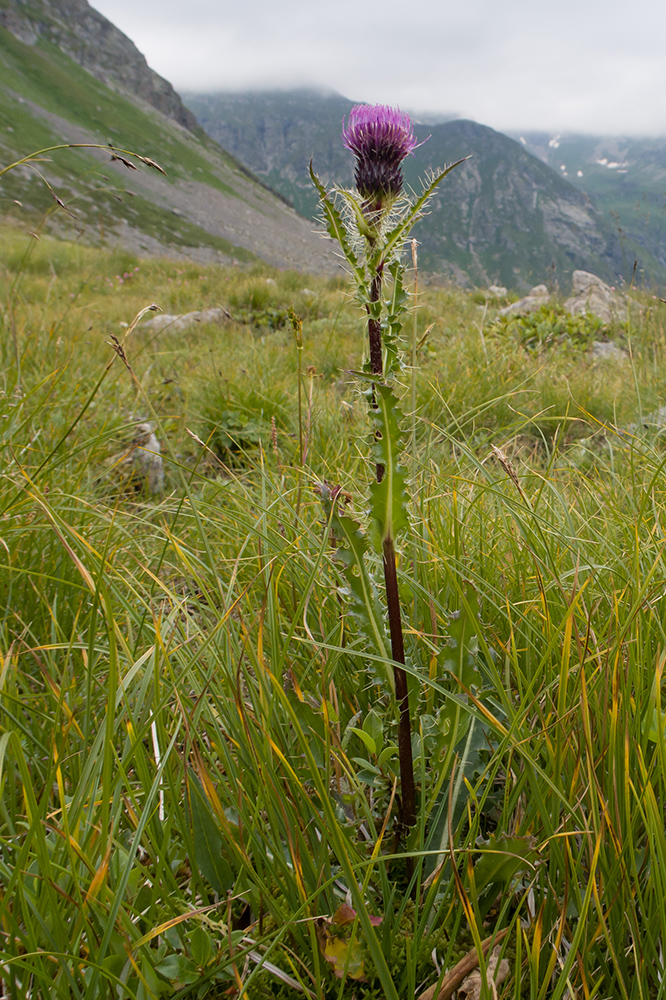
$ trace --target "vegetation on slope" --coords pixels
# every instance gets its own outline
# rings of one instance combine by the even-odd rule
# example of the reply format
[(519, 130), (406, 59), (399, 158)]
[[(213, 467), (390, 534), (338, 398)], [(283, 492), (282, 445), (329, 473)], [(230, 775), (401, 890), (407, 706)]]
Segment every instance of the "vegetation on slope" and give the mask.
[(651, 257), (662, 266), (666, 265), (666, 141), (662, 138), (623, 137), (617, 136), (557, 135), (527, 132), (521, 139), (528, 149), (589, 195), (618, 232), (624, 260), (629, 262), (637, 256), (652, 270)]
[(39, 164), (4, 175), (0, 184), (0, 216), (40, 219), (53, 198), (39, 177), (44, 174), (71, 211), (55, 220), (55, 232), (102, 244), (110, 238), (133, 250), (190, 253), (194, 247), (210, 260), (248, 260), (261, 257), (282, 265), (311, 261), (314, 269), (333, 270), (336, 265), (310, 227), (199, 128), (194, 134), (143, 103), (111, 89), (72, 60), (55, 44), (42, 38), (29, 46), (0, 26), (0, 153), (5, 163), (62, 142), (89, 142), (136, 150), (162, 164), (165, 176), (130, 172), (103, 152), (78, 149), (65, 150)]

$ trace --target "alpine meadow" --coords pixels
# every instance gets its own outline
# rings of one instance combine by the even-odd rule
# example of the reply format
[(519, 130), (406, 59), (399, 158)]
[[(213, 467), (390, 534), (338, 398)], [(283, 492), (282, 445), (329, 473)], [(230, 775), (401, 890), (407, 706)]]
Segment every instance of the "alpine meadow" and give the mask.
[[(418, 225), (468, 162), (441, 163), (412, 185), (402, 171), (424, 140), (406, 113), (384, 105), (352, 105), (338, 140), (350, 174), (338, 184), (308, 166), (318, 231), (201, 131), (173, 93), (175, 112), (136, 105), (63, 55), (55, 34), (36, 43), (32, 77), (13, 33), (0, 79), (16, 116), (0, 148), (0, 995), (9, 1000), (665, 1000), (666, 866), (666, 299), (633, 269), (612, 288), (578, 268), (534, 288), (476, 287), (419, 263)], [(67, 101), (43, 82), (51, 60), (63, 80), (79, 80), (77, 136), (60, 124), (48, 101)], [(85, 111), (115, 95), (132, 134), (109, 143)], [(169, 208), (169, 191), (203, 199), (212, 205), (207, 217)], [(30, 79), (31, 97), (18, 99), (19, 82)], [(14, 27), (0, 18), (0, 42)]]

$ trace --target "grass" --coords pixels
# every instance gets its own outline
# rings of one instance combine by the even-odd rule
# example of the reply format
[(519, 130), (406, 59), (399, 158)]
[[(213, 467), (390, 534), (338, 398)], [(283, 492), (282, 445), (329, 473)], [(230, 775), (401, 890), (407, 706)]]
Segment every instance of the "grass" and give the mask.
[[(415, 861), (413, 878), (396, 843), (396, 712), (385, 664), (371, 655), (347, 603), (315, 482), (341, 483), (362, 522), (367, 466), (365, 405), (351, 392), (345, 372), (358, 367), (363, 348), (363, 318), (342, 283), (256, 266), (221, 269), (109, 253), (4, 230), (0, 263), (2, 318), (0, 621), (0, 974), (8, 997), (128, 997), (407, 998), (418, 996), (482, 940), (495, 935), (510, 975), (496, 990), (501, 999), (662, 998), (666, 898), (664, 664), (664, 433), (650, 415), (665, 398), (665, 307), (650, 295), (634, 293), (629, 329), (608, 331), (628, 350), (626, 362), (597, 362), (574, 340), (526, 344), (463, 291), (428, 286), (420, 291), (417, 442), (412, 463), (412, 528), (402, 540), (400, 568), (419, 793), (418, 823), (407, 846)], [(165, 457), (167, 488), (161, 497), (126, 490), (117, 459), (138, 420), (154, 420)], [(133, 331), (126, 343), (129, 372), (108, 344), (153, 300), (170, 314), (222, 304), (232, 319), (180, 333)], [(302, 408), (298, 419), (298, 357), (286, 316), (290, 306), (303, 318)]]

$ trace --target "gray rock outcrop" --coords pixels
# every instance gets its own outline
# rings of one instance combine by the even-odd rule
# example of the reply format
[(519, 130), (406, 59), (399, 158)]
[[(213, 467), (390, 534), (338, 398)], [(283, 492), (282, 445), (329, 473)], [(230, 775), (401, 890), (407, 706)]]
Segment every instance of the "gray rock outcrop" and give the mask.
[(139, 491), (145, 492), (152, 496), (162, 493), (164, 486), (164, 470), (160, 443), (155, 433), (154, 426), (148, 422), (137, 424), (135, 434), (126, 458), (126, 463), (129, 473), (129, 479)]
[(221, 306), (179, 315), (161, 314), (152, 318), (141, 324), (139, 330), (151, 332), (183, 332), (198, 324), (220, 324), (232, 318), (227, 310)]
[(532, 288), (526, 297), (510, 305), (499, 310), (499, 315), (504, 316), (513, 316), (526, 315), (536, 311), (543, 305), (547, 304), (550, 300), (550, 295), (547, 288), (543, 283)]
[(110, 457), (106, 463), (107, 472), (96, 481), (111, 483), (121, 488), (122, 493), (147, 496), (157, 496), (163, 492), (165, 479), (161, 445), (155, 433), (154, 425), (149, 422), (140, 421), (135, 424), (131, 438), (121, 451)]
[(626, 361), (628, 358), (627, 352), (611, 341), (594, 341), (591, 348), (590, 353), (595, 360), (608, 361)]
[(626, 321), (627, 315), (626, 305), (623, 298), (597, 276), (589, 272), (578, 270), (572, 274), (573, 295), (564, 304), (564, 308), (572, 315), (590, 313), (597, 316), (606, 323)]
[(196, 118), (184, 105), (172, 85), (149, 67), (145, 58), (131, 40), (85, 0), (4, 0), (0, 9), (0, 25), (26, 44), (32, 45), (41, 37), (53, 43), (92, 75), (113, 89), (127, 93), (133, 99), (140, 98), (190, 131), (199, 131)]

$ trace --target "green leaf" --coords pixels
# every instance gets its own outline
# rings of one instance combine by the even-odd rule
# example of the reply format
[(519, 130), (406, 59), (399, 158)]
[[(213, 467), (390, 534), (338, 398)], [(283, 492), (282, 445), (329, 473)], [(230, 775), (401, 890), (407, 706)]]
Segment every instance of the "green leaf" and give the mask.
[(191, 931), (188, 942), (191, 956), (193, 961), (197, 967), (201, 968), (207, 965), (213, 950), (210, 936), (203, 926), (198, 925)]
[(387, 305), (387, 316), (382, 325), (382, 340), (385, 350), (384, 368), (386, 380), (401, 369), (398, 347), (403, 325), (403, 318), (410, 298), (403, 285), (404, 265), (396, 258), (389, 266), (388, 270), (392, 278), (391, 295)]
[[(356, 620), (361, 634), (370, 642), (371, 646), (384, 661), (389, 659), (383, 616), (376, 588), (367, 568), (365, 558), (368, 548), (367, 536), (361, 532), (359, 524), (349, 516), (339, 513), (337, 498), (333, 498), (325, 484), (320, 484), (320, 490), (325, 510), (331, 522), (331, 537), (336, 544), (334, 559), (341, 564), (346, 584), (346, 593), (349, 600), (349, 610)], [(392, 682), (392, 671), (385, 669), (386, 679)]]
[(381, 753), (383, 742), (383, 722), (379, 715), (372, 709), (366, 716), (362, 726), (363, 731), (371, 738), (376, 748), (375, 753)]
[(647, 729), (647, 739), (655, 743), (659, 742), (659, 730), (666, 733), (666, 712), (661, 713), (661, 721), (659, 721), (657, 712), (653, 708), (648, 714), (649, 722), (643, 724), (642, 730), (644, 735)]
[(356, 773), (357, 780), (366, 784), (373, 786), (376, 778), (381, 777), (381, 771), (370, 762), (362, 758), (356, 757), (352, 757), (352, 761), (358, 765), (360, 769)]
[(371, 229), (363, 212), (361, 205), (351, 191), (341, 190), (339, 193), (343, 196), (353, 211), (358, 229), (360, 234), (370, 241), (376, 238), (376, 234)]
[(401, 414), (397, 398), (389, 386), (377, 383), (374, 390), (376, 407), (370, 411), (374, 432), (374, 442), (371, 452), (373, 461), (384, 466), (384, 475), (380, 483), (371, 484), (371, 536), (375, 549), (381, 554), (385, 538), (395, 539), (398, 533), (408, 525), (406, 498), (406, 480), (407, 470), (399, 464), (402, 437), (399, 425)]
[(127, 960), (126, 954), (109, 954), (101, 963), (104, 969), (113, 977), (119, 977)]
[(377, 748), (375, 740), (368, 733), (361, 729), (354, 727), (350, 730), (359, 737), (364, 744), (369, 753), (373, 754), (377, 754)]
[(192, 961), (182, 954), (170, 954), (155, 968), (158, 973), (171, 981), (176, 981), (185, 985), (194, 983), (199, 979), (199, 975)]
[(143, 980), (139, 982), (137, 989), (137, 1000), (151, 1000), (170, 989), (157, 975), (152, 963), (148, 958), (144, 957), (141, 962), (141, 973)]
[(534, 871), (535, 865), (539, 860), (534, 838), (528, 837), (495, 837), (491, 836), (482, 856), (474, 867), (474, 881), (480, 913), (485, 917), (499, 892), (516, 877), (521, 874)]
[(483, 679), (480, 671), (479, 646), (478, 638), (480, 613), (478, 599), (475, 589), (467, 582), (464, 586), (465, 599), (460, 610), (451, 614), (447, 626), (448, 640), (443, 667), (458, 678), (465, 689), (469, 689), (473, 686), (482, 687)]
[(399, 750), (396, 744), (388, 744), (382, 751), (378, 758), (378, 764), (381, 770), (389, 763), (397, 758)]
[(319, 766), (324, 767), (324, 754), (326, 746), (326, 728), (322, 712), (314, 710), (312, 706), (298, 698), (295, 692), (289, 692), (288, 696), (293, 709), (304, 732), (307, 736), (313, 754)]
[(474, 878), (477, 892), (481, 893), (492, 885), (509, 883), (519, 872), (531, 871), (539, 857), (533, 837), (495, 837), (491, 836), (482, 856), (474, 867)]
[(196, 776), (189, 772), (187, 784), (191, 811), (196, 865), (199, 871), (219, 895), (225, 895), (234, 885), (235, 877), (229, 863), (223, 855), (224, 841), (205, 795), (203, 787)]

